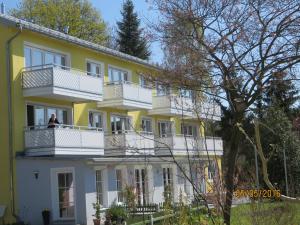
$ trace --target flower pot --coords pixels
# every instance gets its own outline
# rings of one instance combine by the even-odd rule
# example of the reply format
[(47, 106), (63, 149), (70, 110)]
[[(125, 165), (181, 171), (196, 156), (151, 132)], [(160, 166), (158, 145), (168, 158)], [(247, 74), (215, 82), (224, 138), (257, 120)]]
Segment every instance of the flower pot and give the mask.
[(49, 225), (50, 223), (50, 211), (46, 210), (44, 210), (43, 212), (42, 210), (43, 224), (45, 225)]
[(102, 220), (98, 219), (93, 219), (94, 225), (100, 225), (100, 221)]

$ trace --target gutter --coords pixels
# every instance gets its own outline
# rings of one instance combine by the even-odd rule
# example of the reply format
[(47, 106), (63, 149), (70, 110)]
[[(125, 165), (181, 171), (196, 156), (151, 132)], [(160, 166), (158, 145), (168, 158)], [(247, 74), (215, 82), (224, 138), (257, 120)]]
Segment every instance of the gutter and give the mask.
[(16, 27), (19, 28), (18, 32), (9, 39), (7, 40), (6, 45), (6, 74), (7, 84), (8, 106), (8, 130), (9, 138), (8, 142), (9, 158), (9, 162), (10, 184), (10, 188), (11, 214), (15, 217), (18, 222), (19, 218), (17, 214), (16, 216), (15, 209), (16, 209), (15, 202), (15, 197), (14, 176), (14, 161), (13, 140), (13, 126), (12, 105), (12, 91), (11, 70), (11, 58), (10, 45), (13, 40), (22, 32), (22, 26), (20, 23), (16, 23)]

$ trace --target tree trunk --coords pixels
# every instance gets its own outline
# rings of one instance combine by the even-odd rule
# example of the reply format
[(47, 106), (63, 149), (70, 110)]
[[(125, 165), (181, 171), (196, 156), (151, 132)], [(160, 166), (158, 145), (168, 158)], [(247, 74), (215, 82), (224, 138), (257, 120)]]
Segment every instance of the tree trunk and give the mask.
[(236, 166), (236, 162), (241, 134), (236, 124), (241, 122), (242, 121), (242, 117), (238, 117), (238, 119), (232, 120), (235, 122), (232, 124), (231, 131), (231, 136), (229, 141), (227, 145), (226, 146), (226, 152), (224, 156), (224, 164), (225, 162), (224, 169), (225, 167), (224, 176), (226, 192), (226, 196), (224, 210), (224, 222), (226, 225), (230, 225), (230, 220), (232, 201), (233, 194), (234, 188), (234, 179)]

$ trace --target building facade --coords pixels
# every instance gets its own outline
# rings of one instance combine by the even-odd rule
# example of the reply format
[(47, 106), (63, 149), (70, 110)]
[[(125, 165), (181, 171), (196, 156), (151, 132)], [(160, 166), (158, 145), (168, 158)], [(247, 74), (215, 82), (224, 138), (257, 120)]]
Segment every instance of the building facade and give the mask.
[[(179, 193), (183, 193), (190, 202), (193, 198), (193, 186), (183, 174), (184, 170), (203, 194), (212, 190), (211, 180), (215, 170), (208, 161), (209, 156), (214, 156), (215, 166), (220, 167), (220, 158), (223, 153), (223, 144), (220, 138), (206, 137), (201, 126), (203, 120), (220, 120), (220, 108), (211, 103), (201, 102), (197, 115), (191, 110), (195, 103), (194, 94), (188, 90), (172, 90), (157, 83), (150, 85), (143, 75), (157, 72), (159, 68), (143, 60), (52, 30), (0, 13), (0, 63), (1, 121), (0, 125), (1, 141), (0, 160), (1, 164), (0, 205), (6, 206), (5, 221), (10, 222), (17, 217), (33, 225), (42, 225), (41, 211), (48, 208), (51, 213), (51, 220), (57, 223), (62, 222), (73, 224), (92, 224), (93, 214), (93, 203), (99, 201), (104, 209), (112, 204), (125, 202), (123, 189), (131, 185), (135, 191), (137, 204), (160, 203), (164, 201), (164, 191), (170, 186), (174, 202), (179, 201)], [(48, 121), (54, 113), (59, 123), (49, 127)]]

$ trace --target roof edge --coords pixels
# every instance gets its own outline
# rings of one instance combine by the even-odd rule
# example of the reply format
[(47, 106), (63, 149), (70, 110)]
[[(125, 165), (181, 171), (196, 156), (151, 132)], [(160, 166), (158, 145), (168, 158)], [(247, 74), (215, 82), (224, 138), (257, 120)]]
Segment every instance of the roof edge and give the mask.
[(148, 67), (155, 69), (159, 69), (159, 66), (142, 59), (111, 49), (107, 47), (84, 40), (64, 33), (51, 29), (47, 28), (43, 26), (32, 23), (9, 15), (0, 13), (0, 22), (6, 24), (10, 25), (14, 25), (21, 24), (23, 28), (34, 32), (53, 37), (53, 38), (61, 40), (70, 42), (92, 50), (95, 50), (99, 52), (125, 60)]

